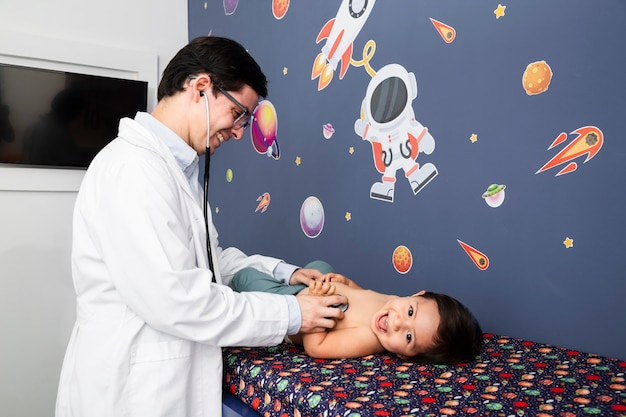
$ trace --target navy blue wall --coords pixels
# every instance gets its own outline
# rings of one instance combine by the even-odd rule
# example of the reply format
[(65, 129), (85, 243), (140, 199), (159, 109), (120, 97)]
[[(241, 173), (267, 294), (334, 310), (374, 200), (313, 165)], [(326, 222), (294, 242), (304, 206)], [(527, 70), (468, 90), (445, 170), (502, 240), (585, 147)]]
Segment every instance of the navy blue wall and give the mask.
[[(424, 289), (451, 294), (471, 308), (487, 331), (626, 359), (626, 327), (624, 319), (626, 292), (625, 141), (626, 91), (626, 4), (622, 0), (584, 1), (555, 0), (522, 2), (410, 0), (356, 2), (371, 12), (359, 31), (349, 22), (345, 34), (354, 31), (352, 62), (340, 80), (341, 61), (328, 84), (321, 87), (312, 76), (313, 63), (327, 40), (315, 41), (325, 23), (347, 11), (347, 2), (292, 1), (284, 15), (274, 15), (271, 1), (209, 1), (189, 1), (189, 38), (210, 33), (239, 40), (257, 60), (270, 80), (268, 98), (277, 110), (279, 160), (255, 152), (248, 131), (243, 141), (224, 144), (212, 159), (210, 197), (222, 246), (234, 245), (247, 252), (273, 255), (301, 265), (319, 257), (366, 287), (403, 296)], [(434, 165), (438, 174), (415, 195), (402, 169), (397, 169), (393, 203), (370, 197), (370, 187), (382, 179), (374, 164), (373, 145), (355, 132), (355, 121), (360, 118), (361, 103), (376, 72), (392, 63), (415, 75), (419, 93), (407, 106), (421, 125), (427, 127), (436, 145), (431, 154), (420, 152), (415, 161), (423, 168)], [(323, 229), (317, 237), (306, 236), (300, 222), (300, 207), (310, 195), (320, 200), (324, 213)], [(546, 91), (535, 94), (523, 87), (522, 78), (529, 63), (552, 72)], [(410, 251), (412, 263), (405, 273), (393, 260), (394, 251), (402, 245)], [(492, 207), (483, 196), (492, 184), (504, 186), (504, 200)], [(431, 18), (454, 28), (455, 36), (440, 35)], [(265, 211), (256, 209), (264, 192), (271, 197)], [(328, 139), (323, 136), (323, 125), (332, 124), (335, 133)], [(564, 156), (542, 172), (537, 171), (562, 152)], [(479, 252), (474, 259), (459, 240)], [(367, 66), (356, 66), (368, 50)], [(409, 124), (410, 116), (400, 126), (401, 135)], [(376, 48), (365, 47), (370, 40)]]

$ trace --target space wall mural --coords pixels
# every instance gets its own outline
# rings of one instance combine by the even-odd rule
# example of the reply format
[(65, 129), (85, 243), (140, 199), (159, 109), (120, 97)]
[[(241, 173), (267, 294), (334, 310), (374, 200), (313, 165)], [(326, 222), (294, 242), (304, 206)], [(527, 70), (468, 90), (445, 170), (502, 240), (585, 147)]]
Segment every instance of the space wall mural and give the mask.
[(467, 304), (487, 331), (626, 359), (626, 326), (623, 319), (626, 296), (626, 192), (624, 119), (626, 115), (626, 5), (620, 0), (570, 2), (566, 0), (513, 2), (491, 1), (344, 0), (316, 2), (281, 0), (189, 0), (189, 36), (228, 36), (242, 43), (259, 63), (269, 81), (269, 96), (263, 98), (243, 139), (221, 147), (211, 162), (210, 202), (222, 246), (236, 246), (250, 254), (261, 253), (301, 265), (320, 258), (365, 287), (390, 294), (409, 295), (422, 289), (449, 294)]

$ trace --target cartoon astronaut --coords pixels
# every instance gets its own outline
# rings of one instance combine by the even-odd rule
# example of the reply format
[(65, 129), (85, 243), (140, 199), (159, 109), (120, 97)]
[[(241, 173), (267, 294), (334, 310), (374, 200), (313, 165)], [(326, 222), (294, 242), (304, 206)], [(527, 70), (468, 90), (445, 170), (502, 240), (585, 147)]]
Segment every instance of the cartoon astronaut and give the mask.
[(361, 118), (356, 120), (354, 128), (356, 133), (366, 140), (371, 141), (375, 166), (382, 175), (382, 182), (375, 182), (370, 189), (370, 197), (384, 201), (393, 202), (397, 170), (402, 168), (415, 195), (438, 174), (436, 167), (429, 162), (420, 167), (416, 161), (419, 151), (430, 155), (435, 147), (435, 142), (428, 129), (416, 120), (411, 104), (417, 95), (417, 84), (414, 74), (398, 64), (390, 64), (380, 69), (369, 83), (361, 109)]

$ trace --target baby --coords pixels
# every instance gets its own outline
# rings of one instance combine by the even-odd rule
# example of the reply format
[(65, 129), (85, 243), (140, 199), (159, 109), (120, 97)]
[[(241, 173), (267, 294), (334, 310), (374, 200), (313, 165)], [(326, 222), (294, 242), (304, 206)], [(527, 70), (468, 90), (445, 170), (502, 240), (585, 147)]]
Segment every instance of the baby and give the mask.
[[(452, 364), (472, 361), (482, 350), (483, 334), (479, 324), (470, 311), (458, 301), (447, 295), (423, 291), (407, 297), (384, 294), (362, 288), (345, 276), (331, 272), (324, 275), (323, 279), (311, 281), (309, 287), (298, 288), (298, 295), (306, 294), (323, 296), (335, 294), (345, 295), (349, 301), (348, 306), (337, 306), (345, 309), (345, 316), (330, 331), (290, 336), (290, 340), (304, 346), (305, 351), (309, 356), (317, 358), (354, 358), (387, 351), (395, 354), (404, 360), (425, 363)], [(246, 291), (237, 273), (230, 284), (238, 291)], [(242, 270), (241, 274), (245, 275), (251, 271)]]

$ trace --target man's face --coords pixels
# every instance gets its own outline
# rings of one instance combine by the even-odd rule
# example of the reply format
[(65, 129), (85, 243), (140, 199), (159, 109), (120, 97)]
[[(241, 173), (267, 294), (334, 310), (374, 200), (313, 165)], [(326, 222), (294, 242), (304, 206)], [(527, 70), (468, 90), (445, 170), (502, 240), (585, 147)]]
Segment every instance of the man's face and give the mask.
[(213, 95), (212, 90), (207, 94), (210, 94), (209, 102), (210, 114), (210, 133), (209, 142), (211, 155), (225, 142), (232, 138), (236, 140), (240, 140), (244, 133), (245, 127), (234, 125), (235, 121), (243, 115), (243, 120), (248, 116), (244, 114), (247, 109), (248, 115), (252, 113), (258, 102), (258, 95), (249, 85), (245, 85), (240, 91), (223, 93), (218, 90), (217, 95)]

